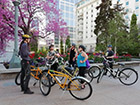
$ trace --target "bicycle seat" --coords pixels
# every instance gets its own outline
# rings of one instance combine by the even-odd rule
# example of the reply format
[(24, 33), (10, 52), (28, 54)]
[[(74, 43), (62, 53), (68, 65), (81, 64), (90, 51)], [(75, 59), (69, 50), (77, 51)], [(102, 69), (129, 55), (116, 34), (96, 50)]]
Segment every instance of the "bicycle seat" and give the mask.
[(125, 66), (125, 63), (118, 63), (118, 65)]

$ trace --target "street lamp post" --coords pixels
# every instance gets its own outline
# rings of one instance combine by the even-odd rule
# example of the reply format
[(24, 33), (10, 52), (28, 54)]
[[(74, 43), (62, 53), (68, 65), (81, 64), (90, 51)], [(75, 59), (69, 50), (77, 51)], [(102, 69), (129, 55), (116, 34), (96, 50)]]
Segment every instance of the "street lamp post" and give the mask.
[(10, 62), (9, 68), (19, 68), (20, 66), (20, 60), (18, 56), (18, 6), (20, 5), (20, 1), (19, 0), (15, 0), (14, 2), (13, 0), (13, 3), (15, 7), (15, 33), (14, 31), (15, 35), (14, 46), (14, 50), (12, 58)]

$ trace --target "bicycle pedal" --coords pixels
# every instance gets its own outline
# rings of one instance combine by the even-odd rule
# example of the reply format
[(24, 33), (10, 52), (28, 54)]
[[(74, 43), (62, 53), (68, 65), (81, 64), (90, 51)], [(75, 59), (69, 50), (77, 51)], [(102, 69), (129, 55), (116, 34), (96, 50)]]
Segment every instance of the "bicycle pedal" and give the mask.
[(34, 86), (38, 83), (34, 83), (33, 86)]
[(39, 74), (38, 76), (39, 80), (41, 78), (41, 74)]
[(111, 75), (107, 76), (111, 79), (113, 79), (113, 76)]

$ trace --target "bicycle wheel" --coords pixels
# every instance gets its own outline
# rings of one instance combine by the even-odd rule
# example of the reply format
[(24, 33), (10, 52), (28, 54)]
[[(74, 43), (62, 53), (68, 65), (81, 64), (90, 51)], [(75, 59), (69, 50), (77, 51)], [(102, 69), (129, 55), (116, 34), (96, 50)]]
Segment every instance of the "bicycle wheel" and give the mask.
[(50, 81), (50, 85), (53, 86), (57, 83), (56, 82), (50, 75), (49, 77)]
[(85, 78), (87, 78), (91, 83), (93, 79), (93, 73), (91, 71), (87, 70), (87, 72), (85, 74)]
[[(84, 79), (80, 78), (76, 78), (74, 79), (68, 83), (68, 89), (71, 95), (75, 98), (79, 100), (84, 100), (89, 98), (92, 94), (92, 87), (89, 82), (88, 82)], [(84, 87), (85, 88), (82, 88), (82, 84)]]
[(121, 71), (120, 72), (118, 75), (120, 82), (125, 85), (132, 85), (137, 82), (138, 78), (138, 74), (134, 69), (130, 68), (126, 68)]
[(17, 75), (15, 79), (15, 83), (16, 85), (20, 85), (22, 83), (20, 83), (21, 71), (17, 74)]
[(104, 70), (103, 68), (100, 72), (100, 73), (97, 79), (97, 83), (99, 83), (101, 81), (104, 74)]
[[(89, 68), (89, 72), (90, 70), (89, 75), (90, 77), (95, 78), (97, 78), (99, 75), (101, 70), (100, 67), (96, 66), (93, 66)], [(93, 75), (91, 75), (92, 72)], [(94, 77), (92, 77), (92, 76), (93, 76)]]
[(45, 71), (43, 72), (42, 73), (39, 83), (40, 90), (43, 95), (46, 96), (50, 93), (51, 89), (50, 82), (48, 75), (49, 74)]

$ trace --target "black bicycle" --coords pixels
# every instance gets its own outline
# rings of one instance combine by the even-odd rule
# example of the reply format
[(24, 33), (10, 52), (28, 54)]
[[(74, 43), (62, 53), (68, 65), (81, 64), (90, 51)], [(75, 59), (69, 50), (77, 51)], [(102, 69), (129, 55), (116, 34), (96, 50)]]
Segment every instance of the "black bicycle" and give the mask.
[(97, 79), (97, 83), (99, 83), (106, 72), (110, 74), (110, 76), (114, 78), (115, 79), (119, 79), (119, 80), (122, 84), (130, 86), (128, 85), (132, 85), (137, 82), (138, 78), (138, 74), (137, 71), (133, 70), (135, 69), (129, 68), (124, 68), (125, 64), (121, 63), (119, 63), (117, 64), (123, 67), (122, 69), (118, 68), (117, 71), (114, 71), (110, 68), (109, 63), (114, 63), (108, 60), (103, 56), (104, 59), (103, 64), (104, 65), (103, 69), (101, 69), (99, 77)]

